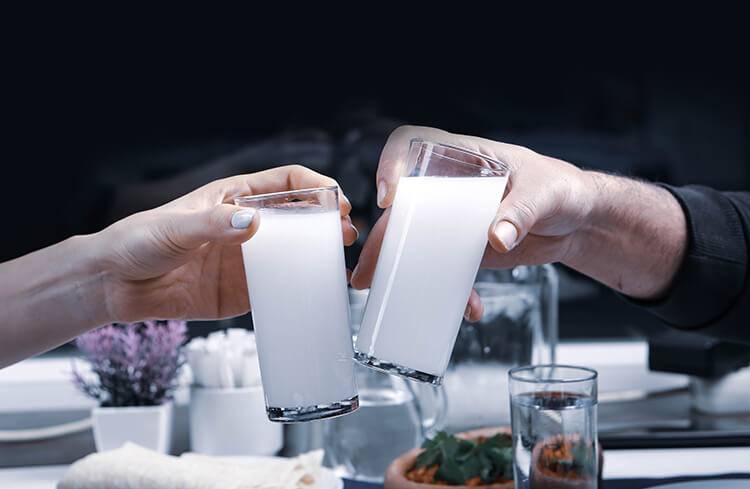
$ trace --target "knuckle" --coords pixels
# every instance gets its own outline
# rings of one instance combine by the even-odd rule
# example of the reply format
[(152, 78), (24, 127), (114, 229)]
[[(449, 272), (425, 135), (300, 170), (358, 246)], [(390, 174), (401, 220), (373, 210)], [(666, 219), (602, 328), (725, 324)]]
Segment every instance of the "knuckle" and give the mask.
[(151, 229), (151, 236), (153, 240), (162, 250), (165, 256), (172, 258), (185, 254), (189, 251), (186, 247), (181, 244), (179, 231), (174, 219), (167, 219), (160, 228)]
[(286, 164), (278, 168), (288, 174), (290, 178), (296, 178), (306, 173), (311, 171), (306, 167), (301, 164), (295, 163), (290, 164)]
[(210, 228), (220, 229), (224, 227), (225, 214), (221, 206), (218, 206), (210, 212), (209, 212), (207, 217), (208, 223), (207, 223)]
[(403, 136), (406, 134), (410, 133), (414, 130), (415, 126), (411, 125), (401, 125), (393, 130), (392, 132), (392, 136), (396, 137)]
[(389, 141), (394, 142), (399, 142), (408, 141), (413, 138), (416, 137), (420, 130), (420, 126), (408, 125), (402, 125), (393, 130), (389, 137)]
[(535, 220), (536, 213), (537, 207), (536, 203), (532, 200), (521, 200), (514, 203), (513, 208), (513, 212), (520, 223), (517, 224), (527, 225)]

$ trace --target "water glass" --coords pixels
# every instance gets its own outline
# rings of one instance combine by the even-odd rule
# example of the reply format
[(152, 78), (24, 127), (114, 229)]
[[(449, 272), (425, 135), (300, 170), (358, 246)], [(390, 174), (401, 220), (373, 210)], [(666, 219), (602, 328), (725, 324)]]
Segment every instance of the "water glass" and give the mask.
[(515, 487), (519, 489), (573, 487), (583, 489), (597, 489), (599, 469), (597, 430), (597, 372), (591, 368), (549, 364), (514, 368), (509, 373), (509, 385), (511, 401), (511, 416), (513, 436), (513, 456)]

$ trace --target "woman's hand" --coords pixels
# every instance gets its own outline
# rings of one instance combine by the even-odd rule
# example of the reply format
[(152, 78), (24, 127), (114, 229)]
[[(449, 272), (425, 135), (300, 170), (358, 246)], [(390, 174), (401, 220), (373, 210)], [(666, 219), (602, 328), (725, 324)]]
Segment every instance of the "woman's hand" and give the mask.
[[(417, 138), (463, 147), (507, 163), (511, 172), (505, 195), (488, 233), (488, 246), (481, 266), (489, 268), (507, 268), (519, 265), (534, 265), (553, 262), (562, 262), (626, 294), (643, 298), (658, 296), (669, 284), (681, 260), (685, 245), (685, 220), (681, 208), (669, 192), (658, 187), (629, 179), (585, 171), (563, 161), (542, 155), (523, 147), (422, 127), (404, 126), (392, 132), (382, 152), (376, 177), (378, 205), (386, 210), (392, 204), (399, 178), (403, 172), (410, 141)], [(351, 280), (353, 287), (364, 288), (371, 283), (389, 212), (385, 211), (369, 235)], [(480, 298), (473, 292), (467, 308), (467, 319), (478, 320), (482, 313)]]
[[(97, 266), (101, 273), (107, 312), (112, 321), (133, 321), (151, 318), (215, 319), (239, 315), (248, 311), (249, 304), (240, 244), (251, 238), (262, 224), (259, 216), (252, 209), (234, 206), (234, 198), (239, 196), (334, 185), (335, 180), (300, 166), (286, 166), (252, 174), (215, 181), (163, 206), (133, 215), (119, 221), (92, 237)], [(358, 235), (349, 216), (351, 205), (341, 192), (340, 205), (344, 244), (351, 245)]]

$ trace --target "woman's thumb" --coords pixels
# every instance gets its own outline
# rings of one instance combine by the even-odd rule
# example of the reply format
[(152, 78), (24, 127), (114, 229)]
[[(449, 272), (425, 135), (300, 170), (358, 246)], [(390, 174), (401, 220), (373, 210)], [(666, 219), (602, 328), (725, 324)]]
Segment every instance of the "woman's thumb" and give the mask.
[(170, 240), (179, 247), (188, 250), (196, 248), (209, 241), (225, 244), (239, 244), (247, 240), (254, 235), (259, 226), (260, 220), (259, 214), (256, 209), (227, 204), (220, 204), (211, 208), (199, 211), (193, 211), (182, 213), (174, 217), (170, 231)]

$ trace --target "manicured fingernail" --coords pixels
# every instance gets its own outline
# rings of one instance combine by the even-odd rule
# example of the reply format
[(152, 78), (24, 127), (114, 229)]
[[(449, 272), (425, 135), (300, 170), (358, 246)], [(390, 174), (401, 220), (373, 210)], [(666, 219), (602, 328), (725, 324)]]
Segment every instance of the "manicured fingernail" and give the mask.
[(234, 213), (231, 218), (231, 224), (233, 228), (238, 229), (247, 229), (252, 222), (255, 215), (255, 209), (249, 208), (247, 209), (239, 210)]
[(357, 228), (352, 224), (351, 225), (352, 230), (355, 232), (355, 241), (357, 241), (359, 237), (359, 232)]
[(382, 180), (378, 183), (377, 192), (377, 202), (378, 206), (382, 206), (383, 202), (386, 197), (388, 193), (388, 187), (386, 182)]
[(518, 232), (515, 225), (507, 221), (501, 221), (494, 227), (494, 233), (499, 241), (501, 242), (507, 251), (511, 251), (515, 247), (518, 236)]
[(348, 198), (342, 193), (341, 192), (341, 196), (342, 200), (346, 202), (350, 208), (352, 207), (350, 202)]
[(359, 265), (360, 264), (357, 264), (352, 272), (351, 277), (352, 279), (357, 276)]
[(471, 309), (471, 305), (469, 304), (467, 304), (464, 315), (464, 317), (467, 321), (470, 319)]

